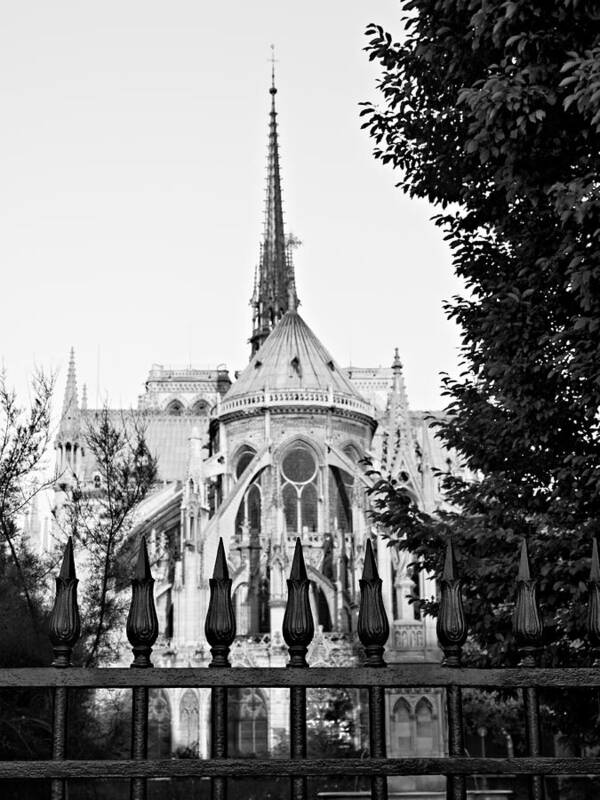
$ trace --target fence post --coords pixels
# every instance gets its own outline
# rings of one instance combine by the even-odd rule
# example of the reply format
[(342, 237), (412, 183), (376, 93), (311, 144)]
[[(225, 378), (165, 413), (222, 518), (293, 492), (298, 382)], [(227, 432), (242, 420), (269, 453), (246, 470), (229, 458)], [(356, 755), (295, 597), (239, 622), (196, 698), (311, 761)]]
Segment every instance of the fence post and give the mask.
[[(384, 647), (389, 635), (389, 625), (382, 597), (382, 582), (379, 576), (370, 539), (368, 539), (366, 546), (363, 573), (359, 582), (361, 591), (358, 624), (358, 636), (365, 649), (366, 655), (365, 666), (376, 667), (385, 667), (384, 654)], [(369, 691), (369, 729), (371, 758), (386, 758), (385, 703), (385, 689), (380, 686), (370, 686)], [(384, 775), (371, 778), (372, 800), (388, 800), (387, 779)]]
[[(205, 624), (205, 636), (211, 647), (212, 660), (208, 667), (231, 667), (228, 657), (230, 647), (235, 637), (236, 627), (231, 595), (232, 582), (229, 576), (222, 538), (220, 538), (212, 577), (209, 581), (210, 589), (210, 599)], [(227, 687), (222, 686), (211, 689), (211, 757), (215, 759), (227, 759), (228, 738)], [(211, 778), (211, 800), (227, 800), (227, 779), (223, 777)]]
[[(69, 536), (67, 543), (59, 575), (56, 579), (56, 593), (54, 606), (49, 619), (49, 637), (53, 647), (54, 656), (53, 665), (58, 668), (70, 667), (72, 650), (80, 635), (80, 619), (77, 600), (77, 582), (74, 560), (72, 538)], [(52, 760), (65, 760), (66, 754), (68, 697), (66, 687), (55, 687), (54, 695), (52, 745)], [(66, 783), (63, 779), (52, 779), (51, 784), (51, 800), (64, 800)]]
[(592, 650), (592, 666), (600, 666), (600, 566), (598, 552), (598, 546), (596, 537), (594, 535), (592, 547), (592, 554), (590, 574), (588, 585), (587, 631)]
[[(436, 628), (438, 640), (444, 654), (443, 666), (460, 668), (462, 649), (467, 637), (467, 628), (463, 608), (461, 590), (461, 582), (457, 575), (456, 564), (452, 542), (449, 538), (446, 550), (444, 567), (440, 583), (441, 595)], [(448, 735), (449, 755), (453, 757), (464, 756), (464, 742), (461, 687), (457, 685), (449, 685), (446, 691), (446, 700), (448, 720)], [(447, 800), (466, 800), (466, 775), (447, 775)]]
[[(521, 666), (531, 668), (537, 665), (537, 656), (542, 644), (543, 628), (536, 597), (536, 581), (532, 579), (528, 553), (527, 542), (523, 539), (521, 547), (520, 563), (517, 579), (517, 595), (513, 617), (513, 630), (521, 659)], [(541, 753), (540, 738), (539, 703), (537, 687), (525, 686), (523, 690), (528, 754), (532, 757), (539, 757)], [(544, 800), (545, 795), (543, 775), (530, 775), (530, 800)]]
[[(132, 599), (129, 611), (126, 628), (127, 636), (132, 646), (134, 657), (131, 668), (151, 668), (150, 654), (158, 635), (158, 621), (154, 603), (153, 590), (154, 581), (151, 574), (145, 536), (142, 536), (132, 586)], [(143, 686), (133, 687), (132, 698), (132, 758), (143, 760), (147, 759), (148, 741), (148, 688)], [(138, 777), (131, 780), (131, 800), (145, 800), (147, 792), (147, 779)]]
[[(289, 579), (287, 580), (288, 594), (282, 628), (283, 637), (288, 647), (290, 658), (287, 667), (304, 669), (309, 667), (306, 658), (307, 649), (314, 635), (314, 624), (309, 599), (309, 584), (300, 539), (297, 538)], [(303, 759), (307, 757), (306, 702), (306, 688), (302, 686), (293, 686), (290, 690), (290, 750), (292, 759)], [(291, 777), (292, 800), (307, 800), (307, 779), (303, 777)]]

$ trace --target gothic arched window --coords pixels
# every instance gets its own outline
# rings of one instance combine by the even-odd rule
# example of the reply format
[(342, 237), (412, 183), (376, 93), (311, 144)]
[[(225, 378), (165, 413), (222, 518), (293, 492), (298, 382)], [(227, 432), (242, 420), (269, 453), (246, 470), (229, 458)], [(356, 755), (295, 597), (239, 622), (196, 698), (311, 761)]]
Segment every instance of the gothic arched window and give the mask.
[(404, 699), (400, 698), (394, 705), (392, 719), (392, 753), (400, 757), (410, 755), (412, 751), (411, 722), (411, 717), (409, 705)]
[(351, 501), (354, 479), (348, 472), (332, 466), (329, 470), (329, 493), (330, 527), (332, 531), (338, 530), (345, 533), (352, 533), (352, 518)]
[(332, 632), (332, 624), (331, 615), (328, 602), (324, 592), (318, 585), (314, 584), (314, 590), (317, 612), (318, 623), (322, 628), (324, 632)]
[(204, 400), (197, 400), (193, 405), (191, 409), (191, 414), (199, 416), (207, 416), (209, 412), (209, 404)]
[(415, 710), (416, 722), (416, 755), (432, 755), (433, 751), (434, 738), (433, 719), (433, 710), (431, 704), (426, 698), (422, 698), (417, 705)]
[[(244, 496), (239, 506), (236, 518), (235, 530), (238, 537), (242, 535), (244, 528), (246, 528), (248, 533), (252, 532), (260, 533), (261, 525), (261, 501), (260, 476), (256, 475), (253, 479)], [(242, 451), (238, 453), (234, 471), (235, 475), (238, 480), (246, 470), (256, 454), (255, 450), (250, 447), (245, 447)]]
[(317, 487), (318, 475), (317, 462), (311, 450), (303, 444), (296, 444), (287, 451), (282, 460), (281, 469), (283, 486), (282, 491), (282, 496), (286, 528), (289, 533), (299, 534), (318, 531), (318, 494)]
[(235, 468), (235, 475), (238, 480), (253, 459), (256, 453), (252, 448), (246, 447), (238, 454), (236, 463)]
[(237, 635), (245, 635), (249, 633), (250, 622), (249, 615), (248, 590), (248, 584), (245, 582), (238, 585), (233, 595), (233, 602), (235, 613)]
[(180, 725), (182, 744), (188, 748), (197, 746), (199, 737), (199, 702), (197, 693), (193, 689), (188, 689), (183, 695), (180, 702)]
[(232, 757), (265, 755), (268, 751), (268, 717), (266, 704), (264, 696), (259, 690), (252, 688), (245, 688), (237, 690), (230, 690), (229, 710), (229, 737)]
[(248, 534), (259, 534), (261, 530), (261, 514), (262, 500), (261, 491), (258, 477), (248, 487), (237, 511), (235, 530), (238, 537), (242, 536), (244, 531)]
[(168, 405), (166, 409), (166, 413), (171, 416), (181, 416), (184, 410), (184, 407), (182, 402), (178, 400), (172, 400)]
[(148, 758), (169, 758), (171, 755), (171, 718), (169, 702), (165, 691), (161, 689), (150, 689), (149, 696), (148, 731)]

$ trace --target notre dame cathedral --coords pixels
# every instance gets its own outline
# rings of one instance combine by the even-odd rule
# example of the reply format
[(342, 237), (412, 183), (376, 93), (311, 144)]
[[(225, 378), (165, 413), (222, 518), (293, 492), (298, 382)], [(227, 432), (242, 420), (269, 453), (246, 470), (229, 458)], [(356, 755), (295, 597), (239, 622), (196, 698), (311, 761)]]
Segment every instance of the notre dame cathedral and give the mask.
[[(286, 238), (283, 220), (275, 84), (270, 89), (267, 192), (264, 228), (251, 302), (250, 359), (246, 367), (232, 377), (224, 366), (211, 370), (152, 367), (137, 409), (145, 416), (147, 444), (158, 460), (159, 482), (140, 507), (135, 535), (146, 534), (152, 560), (161, 639), (155, 650), (155, 664), (162, 666), (205, 666), (210, 658), (203, 631), (211, 576), (220, 536), (228, 555), (238, 633), (232, 652), (232, 665), (282, 666), (288, 657), (281, 633), (287, 582), (296, 536), (301, 538), (311, 585), (311, 604), (317, 632), (308, 655), (310, 665), (347, 665), (361, 656), (356, 641), (358, 587), (367, 539), (374, 541), (391, 632), (386, 653), (389, 662), (438, 660), (434, 622), (419, 615), (418, 597), (435, 595), (435, 581), (422, 575), (415, 582), (408, 556), (388, 547), (370, 520), (367, 490), (371, 482), (361, 461), (367, 454), (385, 473), (394, 475), (421, 507), (431, 512), (443, 505), (435, 469), (460, 469), (454, 454), (442, 449), (428, 422), (430, 412), (410, 410), (398, 350), (387, 368), (341, 368), (300, 314), (292, 254), (294, 241)], [(412, 690), (389, 693), (388, 755), (441, 755), (446, 747), (441, 693)], [(265, 754), (283, 742), (287, 725), (287, 690), (247, 688), (230, 699), (231, 755)], [(209, 690), (154, 691), (150, 714), (159, 733), (159, 753), (163, 758), (183, 747), (207, 756)], [(100, 477), (82, 445), (82, 422), (96, 411), (88, 408), (85, 392), (79, 397), (73, 353), (68, 372), (62, 418), (56, 442), (58, 472), (99, 488)], [(426, 789), (423, 779), (403, 779), (402, 789)], [(57, 505), (66, 486), (56, 486)], [(310, 297), (302, 305), (310, 316)]]

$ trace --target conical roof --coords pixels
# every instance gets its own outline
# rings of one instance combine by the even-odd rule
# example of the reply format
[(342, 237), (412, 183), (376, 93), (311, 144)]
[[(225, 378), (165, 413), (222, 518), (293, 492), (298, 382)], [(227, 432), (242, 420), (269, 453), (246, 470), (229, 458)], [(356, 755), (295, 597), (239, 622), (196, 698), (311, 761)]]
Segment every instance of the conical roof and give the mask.
[(366, 401), (339, 367), (330, 354), (297, 312), (289, 309), (284, 315), (226, 395), (223, 400), (224, 404), (235, 398), (269, 389), (271, 392), (285, 390), (317, 390), (346, 396), (366, 405)]

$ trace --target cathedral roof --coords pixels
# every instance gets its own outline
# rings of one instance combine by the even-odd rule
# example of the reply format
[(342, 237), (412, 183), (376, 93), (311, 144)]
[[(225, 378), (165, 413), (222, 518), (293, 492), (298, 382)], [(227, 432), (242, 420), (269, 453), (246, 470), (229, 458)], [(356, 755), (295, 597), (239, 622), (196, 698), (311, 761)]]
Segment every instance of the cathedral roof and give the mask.
[(316, 390), (346, 396), (366, 405), (366, 401), (351, 382), (316, 336), (296, 311), (290, 309), (284, 315), (245, 369), (223, 399), (224, 405), (235, 398), (267, 390), (273, 391), (288, 390)]

